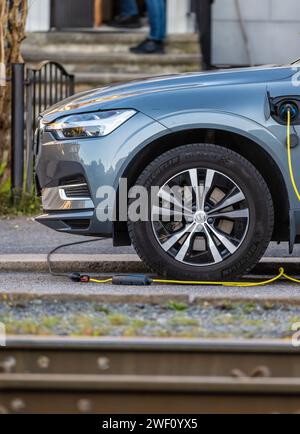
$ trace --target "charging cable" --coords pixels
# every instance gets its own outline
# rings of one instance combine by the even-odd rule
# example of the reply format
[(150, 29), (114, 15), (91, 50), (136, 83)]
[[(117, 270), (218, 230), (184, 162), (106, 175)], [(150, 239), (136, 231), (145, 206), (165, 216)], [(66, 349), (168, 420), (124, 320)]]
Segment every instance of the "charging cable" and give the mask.
[(60, 273), (53, 271), (51, 260), (51, 257), (61, 249), (76, 246), (90, 243), (103, 241), (106, 238), (96, 238), (98, 239), (87, 240), (76, 242), (61, 245), (55, 248), (48, 253), (47, 258), (48, 269), (50, 274), (55, 277), (64, 277), (68, 278), (74, 282), (88, 283), (89, 282), (95, 281), (95, 283), (108, 283), (112, 281), (112, 278), (108, 279), (98, 280), (91, 279), (89, 275), (83, 275), (80, 273), (73, 273), (69, 274), (65, 273)]
[(292, 185), (295, 193), (297, 197), (298, 201), (300, 201), (300, 195), (295, 179), (293, 168), (291, 153), (291, 111), (292, 110), (288, 109), (287, 114), (287, 147), (288, 159), (289, 173)]

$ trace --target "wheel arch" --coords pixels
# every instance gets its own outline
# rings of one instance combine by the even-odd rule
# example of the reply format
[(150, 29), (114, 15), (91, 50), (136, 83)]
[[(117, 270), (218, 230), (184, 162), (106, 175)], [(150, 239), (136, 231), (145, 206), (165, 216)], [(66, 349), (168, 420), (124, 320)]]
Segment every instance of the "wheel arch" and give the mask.
[[(259, 144), (255, 141), (239, 133), (222, 129), (210, 128), (199, 128), (173, 132), (151, 142), (138, 153), (134, 157), (121, 176), (128, 179), (128, 188), (133, 186), (144, 169), (156, 158), (165, 152), (183, 145), (195, 143), (208, 143), (217, 145), (228, 148), (238, 153), (251, 162), (261, 174), (265, 180), (269, 188), (273, 199), (275, 215), (275, 223), (273, 237), (273, 241), (288, 241), (290, 237), (289, 226), (290, 226), (289, 215), (290, 206), (288, 194), (284, 178), (279, 167), (270, 154)], [(131, 243), (127, 232), (127, 224), (115, 222), (113, 232), (115, 245), (127, 245)]]

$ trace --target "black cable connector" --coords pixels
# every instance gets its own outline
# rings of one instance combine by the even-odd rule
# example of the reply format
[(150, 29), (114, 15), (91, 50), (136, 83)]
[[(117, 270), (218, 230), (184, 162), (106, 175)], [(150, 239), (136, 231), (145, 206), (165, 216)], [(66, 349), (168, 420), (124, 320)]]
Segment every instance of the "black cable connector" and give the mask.
[(126, 286), (151, 286), (153, 282), (153, 281), (150, 277), (143, 275), (130, 275), (128, 276), (114, 276), (112, 279), (112, 283), (113, 285)]
[(69, 276), (72, 281), (78, 283), (89, 283), (90, 281), (90, 276), (88, 275), (82, 275), (79, 273), (74, 273)]
[[(88, 240), (65, 244), (59, 246), (50, 251), (47, 256), (47, 260), (49, 271), (52, 276), (69, 278), (72, 282), (81, 283), (88, 283), (94, 280), (89, 275), (76, 272), (70, 274), (64, 273), (59, 273), (55, 272), (52, 268), (51, 259), (52, 255), (58, 251), (63, 248), (90, 243), (93, 242), (98, 242), (104, 240), (104, 238), (98, 238), (96, 239)], [(129, 275), (124, 276), (115, 276), (111, 279), (112, 283), (116, 285), (129, 286), (148, 286), (152, 285), (153, 281), (151, 278), (145, 275)]]

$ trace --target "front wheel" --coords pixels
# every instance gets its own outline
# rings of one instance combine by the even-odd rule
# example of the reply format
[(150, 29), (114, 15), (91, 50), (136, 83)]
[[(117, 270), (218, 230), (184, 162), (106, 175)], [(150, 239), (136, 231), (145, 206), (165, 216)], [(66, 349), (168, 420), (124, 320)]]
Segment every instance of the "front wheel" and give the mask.
[(264, 179), (251, 163), (240, 155), (228, 149), (219, 146), (206, 144), (194, 144), (180, 147), (167, 152), (152, 162), (143, 172), (137, 181), (137, 185), (145, 187), (149, 193), (154, 186), (157, 190), (155, 201), (149, 199), (149, 213), (147, 221), (128, 222), (129, 231), (132, 242), (141, 259), (157, 274), (173, 279), (184, 280), (203, 280), (207, 281), (226, 280), (238, 277), (250, 271), (263, 255), (272, 237), (274, 222), (274, 211), (271, 195)]

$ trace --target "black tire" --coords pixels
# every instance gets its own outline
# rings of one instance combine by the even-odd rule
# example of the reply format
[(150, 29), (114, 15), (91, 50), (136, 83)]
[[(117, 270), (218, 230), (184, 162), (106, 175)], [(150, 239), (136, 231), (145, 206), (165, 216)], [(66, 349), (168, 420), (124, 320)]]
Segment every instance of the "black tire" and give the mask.
[(161, 276), (173, 279), (188, 280), (220, 281), (239, 277), (249, 272), (257, 263), (266, 251), (272, 236), (274, 224), (274, 209), (271, 194), (265, 181), (261, 175), (250, 162), (236, 152), (220, 146), (208, 144), (192, 144), (176, 148), (165, 153), (153, 161), (143, 172), (137, 180), (136, 185), (143, 186), (149, 190), (152, 186), (163, 186), (169, 179), (183, 171), (193, 168), (205, 168), (220, 172), (232, 180), (242, 191), (246, 199), (249, 212), (249, 219), (246, 235), (236, 252), (221, 262), (199, 267), (179, 262), (161, 247), (154, 232), (151, 220), (151, 214), (149, 210), (149, 222), (128, 222), (129, 233), (133, 244), (138, 254), (150, 270)]

